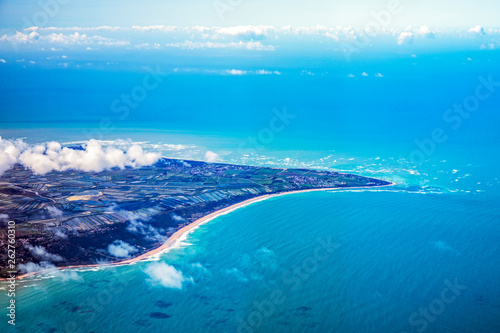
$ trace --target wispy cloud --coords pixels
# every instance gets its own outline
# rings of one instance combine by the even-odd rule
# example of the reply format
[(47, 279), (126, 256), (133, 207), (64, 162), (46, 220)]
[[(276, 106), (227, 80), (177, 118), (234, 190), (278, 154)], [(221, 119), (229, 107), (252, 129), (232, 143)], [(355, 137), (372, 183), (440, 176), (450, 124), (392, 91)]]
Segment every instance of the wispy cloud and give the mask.
[(274, 27), (269, 25), (265, 26), (256, 26), (248, 25), (244, 26), (240, 25), (241, 26), (214, 28), (208, 30), (214, 32), (216, 38), (223, 36), (230, 36), (244, 39), (249, 40), (256, 40), (265, 38), (268, 33), (274, 31), (278, 30)]
[(238, 50), (271, 51), (278, 49), (285, 49), (290, 46), (292, 40), (308, 43), (315, 43), (319, 46), (331, 47), (339, 42), (340, 51), (344, 42), (358, 45), (366, 39), (367, 34), (375, 36), (370, 41), (370, 47), (375, 47), (380, 44), (399, 45), (411, 45), (417, 40), (426, 40), (429, 44), (431, 39), (442, 40), (455, 40), (465, 43), (469, 42), (469, 47), (478, 47), (478, 43), (470, 43), (471, 39), (487, 36), (495, 37), (500, 35), (500, 30), (492, 28), (484, 28), (480, 25), (470, 28), (438, 28), (426, 26), (400, 28), (396, 27), (370, 28), (358, 28), (350, 26), (339, 26), (329, 27), (321, 25), (311, 26), (289, 26), (277, 27), (269, 25), (243, 25), (223, 27), (217, 26), (197, 26), (185, 27), (162, 25), (141, 26), (135, 25), (131, 27), (104, 26), (88, 27), (33, 27), (27, 28), (22, 31), (12, 31), (0, 37), (0, 42), (8, 42), (28, 47), (49, 49), (54, 48), (76, 48), (81, 47), (94, 49), (100, 46), (143, 50), (176, 48), (187, 50)]
[(110, 38), (96, 35), (90, 36), (76, 32), (72, 34), (54, 33), (46, 35), (40, 35), (37, 31), (33, 31), (29, 33), (16, 32), (14, 35), (5, 35), (0, 37), (0, 41), (5, 41), (16, 44), (31, 44), (35, 43), (40, 44), (54, 44), (67, 46), (80, 45), (86, 45), (121, 46), (126, 46), (130, 44), (130, 41)]
[(260, 70), (255, 71), (255, 74), (260, 75), (281, 75), (281, 72), (277, 71), (270, 71), (262, 69)]
[(468, 30), (468, 32), (481, 35), (485, 34), (484, 28), (480, 25), (476, 25), (478, 26), (473, 27)]
[(207, 42), (193, 41), (189, 41), (187, 40), (181, 43), (169, 43), (165, 45), (168, 47), (172, 47), (192, 50), (203, 49), (231, 49), (244, 50), (267, 51), (274, 51), (274, 46), (270, 45), (265, 45), (260, 42), (251, 41), (247, 42), (242, 41), (225, 43), (215, 42), (205, 41)]
[(165, 232), (161, 229), (156, 228), (144, 221), (139, 220), (138, 218), (134, 216), (129, 212), (127, 212), (130, 217), (129, 222), (126, 228), (129, 232), (142, 235), (145, 239), (151, 241), (162, 242), (166, 240)]
[(108, 245), (107, 249), (108, 253), (115, 257), (120, 258), (127, 258), (138, 251), (138, 249), (128, 243), (121, 240), (117, 240), (110, 244)]
[(59, 218), (63, 216), (63, 212), (59, 209), (57, 207), (51, 206), (47, 206), (46, 209), (53, 218)]
[(404, 43), (408, 43), (410, 44), (414, 42), (415, 36), (412, 32), (401, 32), (398, 37), (398, 44), (401, 45), (406, 44)]
[(38, 264), (37, 263), (29, 262), (25, 264), (19, 264), (19, 270), (23, 273), (29, 274), (43, 271), (52, 274), (54, 277), (59, 278), (64, 281), (84, 281), (75, 271), (71, 270), (59, 270), (56, 266), (51, 263), (46, 261), (43, 261)]
[(33, 246), (29, 244), (26, 244), (25, 247), (31, 252), (34, 257), (40, 260), (54, 262), (62, 261), (65, 259), (61, 256), (56, 254), (49, 253), (43, 246)]
[(7, 223), (9, 219), (9, 215), (8, 214), (0, 213), (0, 222), (5, 223)]
[(63, 148), (59, 142), (49, 142), (44, 144), (34, 145), (29, 145), (21, 140), (5, 140), (0, 137), (0, 175), (15, 164), (19, 163), (38, 174), (44, 174), (51, 171), (62, 171), (72, 169), (84, 171), (92, 171), (97, 172), (116, 167), (120, 168), (145, 166), (154, 164), (159, 160), (160, 155), (156, 153), (145, 153), (140, 145), (134, 144), (129, 147), (125, 150), (112, 146), (103, 147), (100, 142), (94, 140), (90, 140), (84, 144), (82, 149)]
[(221, 160), (220, 156), (216, 153), (211, 151), (207, 151), (205, 154), (205, 161), (209, 163), (211, 163), (220, 162)]
[(226, 70), (226, 73), (230, 75), (243, 75), (248, 73), (248, 72), (244, 70), (240, 70), (232, 69), (230, 70)]

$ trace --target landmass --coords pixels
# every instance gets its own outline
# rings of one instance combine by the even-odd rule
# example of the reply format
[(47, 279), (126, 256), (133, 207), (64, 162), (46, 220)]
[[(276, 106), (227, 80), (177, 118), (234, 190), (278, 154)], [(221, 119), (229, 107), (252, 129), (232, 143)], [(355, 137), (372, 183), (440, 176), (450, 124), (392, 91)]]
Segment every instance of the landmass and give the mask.
[[(20, 165), (16, 165), (0, 176), (0, 219), (2, 224), (0, 239), (1, 248), (7, 248), (8, 234), (7, 221), (15, 221), (16, 245), (16, 265), (37, 264), (45, 262), (60, 267), (122, 263), (142, 258), (169, 246), (188, 228), (202, 223), (222, 210), (260, 198), (297, 191), (343, 188), (386, 186), (392, 184), (387, 181), (345, 173), (304, 169), (286, 169), (211, 163), (163, 158), (152, 166), (136, 168), (113, 169), (100, 172), (64, 171), (53, 171), (41, 176)], [(0, 253), (0, 277), (8, 277), (7, 250)], [(110, 245), (122, 251), (114, 251)]]

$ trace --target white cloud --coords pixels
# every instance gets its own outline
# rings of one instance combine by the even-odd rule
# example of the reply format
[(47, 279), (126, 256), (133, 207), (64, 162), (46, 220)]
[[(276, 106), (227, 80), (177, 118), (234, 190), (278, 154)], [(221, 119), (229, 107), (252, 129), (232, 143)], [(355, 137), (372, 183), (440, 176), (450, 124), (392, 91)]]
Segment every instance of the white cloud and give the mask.
[(150, 32), (154, 31), (159, 32), (173, 32), (179, 29), (175, 26), (155, 25), (153, 26), (133, 26), (132, 29), (144, 32)]
[[(131, 44), (127, 41), (109, 38), (96, 35), (94, 36), (90, 36), (76, 32), (68, 35), (61, 33), (53, 33), (46, 35), (39, 35), (37, 31), (32, 31), (31, 33), (27, 34), (20, 32), (10, 36), (6, 35), (0, 37), (0, 41), (6, 41), (18, 44), (24, 44), (37, 42), (40, 43), (50, 43), (68, 45), (94, 45), (117, 46), (125, 46)], [(51, 50), (57, 50), (52, 48), (51, 48)]]
[(240, 26), (229, 27), (213, 28), (217, 37), (222, 35), (231, 36), (249, 40), (260, 39), (264, 38), (268, 32), (277, 30), (272, 26), (253, 26), (249, 25), (245, 26), (240, 25)]
[(158, 229), (149, 224), (144, 223), (139, 221), (139, 217), (130, 212), (120, 212), (120, 214), (127, 216), (129, 219), (129, 223), (126, 228), (129, 232), (143, 235), (146, 240), (156, 241), (161, 242), (165, 241), (166, 236), (162, 235)]
[(181, 72), (186, 73), (204, 73), (216, 75), (282, 75), (281, 71), (273, 70), (275, 71), (261, 69), (259, 70), (252, 70), (230, 69), (223, 70), (205, 69), (183, 68), (175, 68), (173, 71), (177, 73)]
[(349, 78), (353, 78), (356, 76), (351, 73), (346, 76)]
[(496, 46), (494, 43), (486, 44), (482, 44), (480, 45), (480, 49), (484, 50), (485, 49), (494, 50), (498, 47), (500, 47), (500, 42), (497, 42)]
[(423, 36), (423, 37), (431, 39), (435, 38), (435, 33), (431, 31), (431, 29), (427, 26), (421, 26), (418, 31), (419, 35)]
[(137, 248), (131, 245), (130, 244), (120, 240), (116, 240), (111, 244), (108, 245), (107, 250), (111, 255), (120, 258), (126, 258), (130, 257), (134, 253), (138, 252)]
[(327, 32), (322, 35), (328, 38), (332, 39), (336, 41), (339, 41), (340, 39), (338, 33), (333, 33)]
[(46, 249), (42, 246), (33, 246), (29, 244), (26, 244), (25, 247), (31, 252), (33, 256), (40, 260), (52, 262), (63, 261), (64, 259), (62, 256), (55, 254), (50, 253), (46, 251)]
[(89, 36), (76, 32), (70, 35), (65, 35), (61, 33), (57, 34), (53, 33), (49, 35), (40, 37), (39, 40), (42, 41), (46, 41), (50, 43), (58, 43), (68, 45), (89, 45), (94, 44), (98, 45), (115, 46), (123, 46), (131, 44), (127, 41), (115, 39), (108, 38), (100, 36)]
[(122, 30), (127, 28), (115, 27), (108, 26), (88, 27), (43, 27), (33, 26), (25, 29), (23, 30), (28, 31), (41, 31), (39, 32), (46, 31), (117, 31)]
[(365, 77), (370, 76), (365, 72), (364, 71), (361, 75)]
[(473, 33), (483, 35), (485, 34), (484, 29), (481, 25), (476, 25), (478, 26), (469, 29), (468, 31), (469, 33)]
[(182, 272), (171, 266), (163, 262), (157, 262), (149, 264), (144, 271), (150, 278), (150, 282), (155, 285), (161, 285), (168, 288), (178, 289), (182, 289), (184, 282), (193, 282), (193, 278), (187, 278), (183, 276)]
[(63, 212), (61, 210), (56, 207), (52, 206), (47, 206), (46, 209), (53, 218), (61, 218), (63, 216)]
[(421, 26), (421, 27), (414, 29), (410, 27), (406, 31), (399, 33), (398, 38), (398, 43), (399, 45), (408, 44), (413, 44), (413, 43), (417, 37), (420, 37), (429, 39), (433, 39), (437, 38), (435, 32), (431, 30), (432, 29), (427, 26)]
[[(22, 44), (31, 44), (40, 43), (48, 50), (52, 45), (44, 46), (43, 43), (59, 46), (81, 45), (87, 47), (97, 45), (126, 47), (130, 45), (129, 38), (134, 41), (133, 47), (144, 49), (150, 49), (164, 47), (173, 47), (192, 50), (223, 49), (271, 51), (276, 48), (272, 45), (264, 45), (261, 40), (272, 40), (279, 44), (281, 37), (305, 39), (315, 43), (327, 42), (329, 46), (331, 43), (358, 42), (362, 43), (368, 33), (374, 33), (376, 37), (371, 44), (385, 41), (377, 37), (384, 36), (395, 39), (399, 45), (410, 44), (419, 38), (455, 38), (459, 40), (465, 38), (467, 34), (492, 35), (500, 33), (499, 29), (484, 29), (480, 26), (462, 29), (438, 29), (425, 26), (403, 28), (385, 27), (375, 30), (369, 27), (357, 28), (349, 26), (337, 26), (329, 27), (320, 25), (305, 27), (294, 27), (290, 26), (278, 27), (267, 25), (242, 25), (225, 27), (215, 26), (207, 27), (203, 26), (183, 27), (163, 25), (140, 26), (136, 25), (131, 27), (115, 27), (109, 26), (87, 27), (31, 27), (19, 32), (12, 31), (8, 34), (0, 37), (0, 41), (6, 41)], [(491, 48), (489, 44), (484, 48)]]
[(242, 75), (247, 74), (247, 71), (241, 70), (232, 69), (230, 70), (226, 70), (225, 73), (231, 75)]
[(32, 146), (28, 145), (21, 140), (3, 140), (0, 136), (0, 175), (16, 163), (19, 163), (38, 174), (44, 174), (53, 170), (62, 171), (72, 169), (90, 172), (91, 171), (97, 172), (116, 167), (122, 169), (126, 167), (137, 167), (151, 165), (159, 161), (160, 155), (156, 153), (144, 153), (140, 145), (134, 144), (125, 150), (112, 146), (103, 147), (97, 140), (90, 140), (85, 144), (83, 150), (78, 150), (65, 147), (63, 149), (58, 142), (50, 142)]
[(398, 44), (401, 45), (406, 44), (404, 43), (412, 44), (415, 38), (415, 35), (411, 32), (403, 32), (399, 34), (398, 39)]
[(205, 161), (209, 163), (213, 163), (217, 162), (221, 160), (219, 155), (216, 153), (211, 151), (207, 151), (205, 154)]
[(19, 270), (24, 273), (34, 273), (38, 272), (45, 271), (52, 274), (55, 278), (60, 278), (64, 281), (68, 281), (70, 280), (77, 281), (81, 281), (83, 280), (75, 271), (69, 270), (64, 271), (57, 269), (57, 267), (49, 262), (43, 261), (38, 264), (31, 262), (24, 264), (19, 264)]
[(3, 140), (0, 136), (0, 175), (17, 163), (21, 151), (25, 149), (26, 145), (22, 140), (14, 140), (16, 141), (8, 140)]
[(172, 219), (177, 222), (185, 222), (186, 220), (186, 219), (174, 213), (172, 216)]
[(376, 73), (378, 74), (375, 74), (375, 77), (383, 78), (385, 76), (380, 73)]
[(303, 27), (299, 27), (285, 26), (280, 28), (279, 31), (287, 33), (295, 34), (314, 35), (330, 34), (330, 36), (326, 36), (332, 38), (331, 34), (332, 35), (336, 33), (343, 28), (339, 27), (328, 27), (321, 25), (315, 25), (317, 26)]
[(2, 59), (0, 59), (0, 62), (5, 63), (6, 63), (6, 60)]
[(139, 49), (144, 48), (150, 49), (148, 48), (150, 48), (150, 44), (148, 43), (143, 43), (139, 44), (133, 46)]
[(115, 210), (116, 205), (113, 207), (109, 207), (110, 212), (116, 213), (118, 214), (128, 221), (128, 226), (127, 224), (126, 230), (132, 233), (143, 235), (146, 240), (158, 242), (164, 242), (167, 236), (161, 235), (165, 233), (163, 229), (158, 229), (149, 224), (145, 223), (160, 211), (154, 208), (150, 208), (147, 214), (143, 213), (120, 210)]
[(0, 41), (5, 41), (10, 42), (16, 44), (25, 44), (37, 41), (40, 37), (39, 34), (35, 31), (32, 32), (28, 34), (25, 34), (21, 32), (15, 32), (17, 33), (11, 36), (5, 35), (1, 37), (0, 36)]
[(54, 231), (54, 235), (56, 239), (67, 239), (68, 237), (67, 233), (67, 229), (63, 228), (55, 228)]

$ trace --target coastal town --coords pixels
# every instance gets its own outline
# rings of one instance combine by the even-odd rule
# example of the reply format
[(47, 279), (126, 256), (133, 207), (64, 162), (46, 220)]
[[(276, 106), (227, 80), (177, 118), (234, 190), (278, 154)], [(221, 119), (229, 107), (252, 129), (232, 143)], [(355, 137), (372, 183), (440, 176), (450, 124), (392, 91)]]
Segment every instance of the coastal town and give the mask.
[[(120, 259), (104, 249), (116, 239), (123, 239), (137, 249), (135, 254), (139, 255), (163, 244), (175, 231), (206, 215), (240, 202), (263, 195), (310, 189), (380, 186), (391, 184), (381, 180), (343, 173), (302, 169), (281, 169), (179, 160), (163, 158), (151, 166), (136, 168), (112, 169), (96, 173), (71, 170), (61, 172), (53, 171), (43, 175), (34, 174), (30, 169), (17, 165), (0, 176), (0, 215), (3, 225), (12, 219), (16, 224), (18, 264), (30, 262), (40, 262), (41, 258), (32, 248), (39, 246), (58, 257), (53, 264), (60, 266), (114, 262)], [(6, 267), (2, 267), (0, 274), (5, 275)], [(1, 235), (2, 243), (8, 238)], [(1, 232), (5, 234), (7, 229), (2, 227)]]

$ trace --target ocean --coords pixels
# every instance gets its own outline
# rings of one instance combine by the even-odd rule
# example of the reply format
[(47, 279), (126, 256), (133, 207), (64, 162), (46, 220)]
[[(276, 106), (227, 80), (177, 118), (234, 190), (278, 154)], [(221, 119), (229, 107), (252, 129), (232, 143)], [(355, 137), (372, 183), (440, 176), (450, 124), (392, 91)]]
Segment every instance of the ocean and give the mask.
[[(291, 71), (307, 58), (276, 67), (283, 75), (251, 77), (215, 76), (185, 73), (165, 75), (163, 84), (122, 119), (110, 109), (112, 102), (140, 82), (144, 72), (114, 72), (71, 70), (54, 75), (33, 68), (14, 76), (14, 69), (0, 69), (9, 80), (1, 81), (3, 113), (0, 134), (4, 139), (24, 138), (29, 144), (55, 140), (68, 145), (93, 138), (112, 144), (117, 138), (141, 143), (145, 149), (159, 151), (166, 157), (204, 160), (206, 151), (216, 152), (221, 162), (262, 166), (313, 168), (349, 172), (393, 181), (398, 185), (388, 188), (317, 192), (288, 195), (258, 202), (212, 220), (193, 231), (175, 247), (154, 260), (123, 266), (42, 275), (18, 282), (16, 332), (379, 332), (500, 332), (500, 237), (499, 118), (500, 93), (494, 85), (491, 95), (467, 113), (450, 113), (455, 104), (473, 103), (477, 88), (485, 80), (500, 81), (500, 72), (492, 64), (493, 53), (456, 53), (364, 61), (340, 66), (328, 59), (318, 60), (309, 69), (314, 75)], [(151, 271), (170, 272), (173, 266), (177, 281), (155, 280)], [(283, 127), (272, 126), (275, 116), (283, 122)], [(4, 305), (8, 298), (2, 290), (0, 301)], [(181, 288), (172, 288), (170, 283), (181, 283)], [(22, 99), (28, 93), (38, 98)]]

